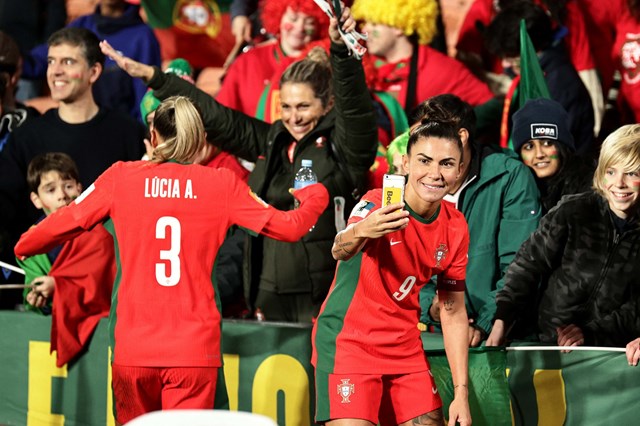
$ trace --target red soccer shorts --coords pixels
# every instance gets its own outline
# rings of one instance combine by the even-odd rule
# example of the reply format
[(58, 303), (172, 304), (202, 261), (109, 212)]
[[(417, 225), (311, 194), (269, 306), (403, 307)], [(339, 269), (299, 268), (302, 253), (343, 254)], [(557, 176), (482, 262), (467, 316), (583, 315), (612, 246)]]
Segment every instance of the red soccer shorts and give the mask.
[(331, 420), (345, 418), (363, 419), (382, 426), (389, 425), (397, 425), (442, 407), (442, 401), (438, 393), (431, 372), (428, 370), (423, 372), (395, 375), (328, 374), (316, 371), (316, 393), (317, 397), (316, 422), (325, 422)]
[(213, 409), (218, 371), (217, 367), (174, 367), (170, 368), (150, 367), (135, 367), (114, 365), (112, 367), (112, 387), (114, 398), (114, 415), (119, 424), (124, 424), (132, 419), (148, 412), (164, 409)]

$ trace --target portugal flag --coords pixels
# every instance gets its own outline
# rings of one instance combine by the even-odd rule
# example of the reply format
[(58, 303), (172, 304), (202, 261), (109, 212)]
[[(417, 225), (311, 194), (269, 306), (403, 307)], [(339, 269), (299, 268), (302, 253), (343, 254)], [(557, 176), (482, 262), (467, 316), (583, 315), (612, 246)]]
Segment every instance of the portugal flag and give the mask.
[(163, 61), (169, 60), (179, 57), (186, 59), (194, 68), (217, 67), (222, 67), (235, 42), (231, 29), (229, 10), (232, 0), (142, 0), (141, 5), (146, 14), (148, 24), (153, 28), (161, 47), (161, 53)]
[(51, 268), (49, 275), (53, 276), (56, 282), (53, 303), (51, 335), (51, 351), (57, 350), (56, 366), (60, 367), (70, 361), (79, 354), (90, 338), (100, 319), (109, 315), (111, 294), (116, 272), (116, 268), (113, 238), (102, 225), (97, 225), (93, 230), (83, 233), (65, 244)]

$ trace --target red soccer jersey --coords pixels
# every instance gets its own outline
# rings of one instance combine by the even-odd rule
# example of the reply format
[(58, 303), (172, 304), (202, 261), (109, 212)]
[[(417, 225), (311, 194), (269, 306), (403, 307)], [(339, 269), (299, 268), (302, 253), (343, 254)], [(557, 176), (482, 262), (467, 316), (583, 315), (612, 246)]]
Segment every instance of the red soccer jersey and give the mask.
[[(488, 86), (472, 74), (465, 65), (455, 59), (451, 58), (428, 46), (419, 46), (417, 70), (416, 94), (415, 101), (419, 103), (431, 97), (445, 93), (452, 93), (473, 106), (482, 104), (492, 99), (493, 95)], [(394, 96), (402, 106), (405, 107), (408, 82), (410, 57), (396, 63), (384, 63), (381, 59), (376, 67), (373, 89), (377, 91), (387, 92)]]
[[(110, 322), (115, 363), (124, 366), (175, 367), (184, 366), (221, 367), (220, 332), (221, 315), (216, 305), (217, 294), (211, 278), (218, 250), (229, 227), (235, 224), (259, 233), (276, 211), (257, 198), (231, 171), (177, 163), (119, 162), (110, 168), (70, 206), (60, 210), (53, 221), (46, 220), (36, 227), (38, 238), (47, 239), (74, 232), (78, 227), (87, 229), (109, 216), (114, 220), (120, 279), (115, 282)], [(15, 251), (32, 249), (19, 245)]]
[(263, 43), (238, 56), (232, 64), (226, 74), (216, 99), (221, 104), (256, 118), (260, 99), (271, 81), (274, 75), (281, 67), (292, 63), (295, 59), (284, 55), (277, 41)]
[[(321, 371), (342, 374), (401, 374), (427, 370), (427, 366), (419, 331), (417, 327), (420, 311), (419, 290), (434, 275), (438, 275), (438, 288), (449, 291), (464, 291), (469, 237), (466, 222), (462, 214), (447, 203), (443, 203), (433, 219), (425, 220), (406, 206), (411, 214), (409, 224), (406, 228), (366, 242), (361, 252), (347, 261), (339, 261), (331, 289), (314, 326), (312, 363)], [(368, 192), (350, 214), (349, 225), (358, 222), (380, 207), (382, 199), (382, 189), (376, 189)]]

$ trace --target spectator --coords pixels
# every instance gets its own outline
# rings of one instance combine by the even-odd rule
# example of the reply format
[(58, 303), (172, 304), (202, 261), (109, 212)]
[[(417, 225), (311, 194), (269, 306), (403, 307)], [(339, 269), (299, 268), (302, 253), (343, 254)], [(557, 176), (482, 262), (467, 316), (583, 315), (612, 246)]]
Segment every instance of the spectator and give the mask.
[[(4, 32), (0, 31), (0, 153), (9, 138), (10, 133), (31, 118), (40, 115), (37, 111), (18, 102), (16, 98), (17, 85), (20, 78), (21, 68), (21, 56), (17, 45), (13, 39)], [(0, 224), (0, 260), (9, 263), (13, 262), (12, 248), (14, 241), (11, 236), (11, 230)], [(15, 272), (4, 268), (0, 268), (0, 284), (18, 282), (22, 277)], [(0, 297), (0, 306), (8, 307), (19, 303), (19, 292), (5, 292)]]
[(263, 92), (267, 91), (273, 75), (279, 70), (297, 60), (309, 42), (326, 36), (327, 16), (315, 3), (303, 0), (265, 0), (262, 6), (261, 17), (266, 31), (276, 36), (276, 38), (259, 45), (236, 58), (227, 71), (216, 99), (221, 104), (254, 117), (263, 118), (263, 115), (258, 113), (258, 109), (278, 107), (280, 105), (259, 105)]
[[(18, 264), (26, 271), (25, 282), (34, 286), (24, 290), (26, 309), (45, 313), (52, 313), (51, 341), (51, 351), (56, 351), (56, 366), (61, 367), (79, 354), (91, 336), (100, 319), (108, 316), (111, 303), (111, 292), (116, 274), (116, 264), (113, 238), (101, 223), (93, 229), (62, 245), (53, 248), (45, 254), (39, 254), (22, 260), (18, 259)], [(29, 164), (27, 178), (31, 192), (30, 197), (33, 204), (47, 216), (64, 207), (80, 195), (81, 189), (76, 165), (68, 155), (61, 153), (47, 153), (36, 156)]]
[[(462, 146), (456, 122), (426, 119), (411, 133), (403, 165), (408, 175), (404, 191), (404, 202), (384, 206), (382, 189), (370, 190), (351, 213), (348, 227), (336, 236), (332, 249), (333, 257), (339, 261), (333, 284), (314, 326), (312, 363), (315, 367), (316, 387), (316, 421), (327, 424), (390, 425), (427, 424), (444, 425), (442, 402), (437, 392), (416, 324), (419, 316), (419, 289), (435, 274), (438, 278), (445, 348), (452, 375), (455, 396), (448, 413), (449, 424), (472, 425), (468, 402), (468, 383), (467, 316), (464, 304), (465, 276), (469, 236), (463, 216), (450, 205), (441, 201), (454, 185), (462, 164)], [(351, 396), (351, 404), (344, 403)]]
[[(48, 215), (67, 205), (73, 200), (79, 196), (82, 191), (76, 165), (68, 155), (61, 153), (47, 153), (36, 156), (29, 164), (27, 172), (27, 180), (30, 191), (30, 198), (36, 209), (41, 210), (44, 216), (37, 221), (40, 221)], [(18, 259), (19, 266), (25, 271), (25, 283), (36, 285), (32, 288), (25, 288), (24, 292), (26, 309), (48, 314), (51, 310), (51, 301), (55, 288), (55, 278), (48, 275), (52, 265), (60, 251), (60, 247), (56, 247), (48, 253), (28, 258), (23, 261)]]
[(636, 338), (636, 339), (630, 342), (626, 346), (626, 356), (630, 366), (636, 366), (640, 358), (640, 338)]
[[(331, 67), (326, 62), (326, 54), (321, 48), (311, 52), (317, 59), (308, 57), (291, 65), (281, 80), (282, 119), (269, 124), (224, 107), (203, 92), (179, 78), (121, 56), (106, 43), (102, 44), (103, 51), (112, 57), (133, 76), (144, 78), (159, 99), (179, 93), (194, 99), (202, 108), (207, 134), (218, 147), (237, 156), (257, 163), (249, 178), (249, 185), (256, 194), (274, 207), (285, 210), (293, 208), (294, 203), (289, 190), (302, 159), (310, 159), (319, 181), (328, 187), (331, 202), (315, 227), (299, 242), (292, 244), (261, 237), (249, 239), (245, 260), (245, 295), (251, 306), (262, 310), (267, 320), (310, 322), (316, 314), (329, 289), (336, 264), (329, 254), (339, 223), (344, 222), (343, 212), (356, 204), (352, 194), (357, 188), (361, 191), (376, 153), (377, 135), (375, 116), (360, 61), (350, 56), (337, 31), (337, 24), (334, 18), (330, 27), (331, 40)], [(356, 27), (346, 7), (342, 16), (343, 29), (348, 32)], [(345, 206), (334, 204), (334, 197), (344, 197)]]
[[(469, 331), (469, 346), (477, 346), (488, 336), (495, 311), (495, 295), (502, 287), (505, 272), (520, 246), (535, 229), (540, 217), (539, 197), (533, 177), (526, 167), (511, 154), (477, 142), (475, 132), (475, 115), (471, 106), (455, 96), (446, 94), (434, 97), (422, 103), (415, 114), (420, 119), (441, 120), (446, 116), (456, 124), (463, 146), (463, 163), (460, 175), (444, 197), (445, 202), (453, 204), (464, 216), (468, 224), (470, 239), (467, 273), (469, 285), (465, 293), (467, 310), (470, 318)], [(421, 292), (422, 323), (439, 327), (440, 317), (439, 305), (434, 286), (425, 286)]]
[[(570, 59), (591, 97), (594, 113), (595, 126), (594, 133), (598, 133), (604, 107), (603, 86), (600, 81), (595, 59), (595, 51), (592, 47), (593, 39), (591, 35), (593, 28), (587, 26), (583, 5), (577, 3), (589, 0), (517, 0), (526, 1), (541, 6), (548, 13), (552, 20), (553, 42), (554, 46), (560, 44), (564, 46)], [(472, 4), (465, 17), (458, 34), (457, 51), (457, 57), (474, 69), (480, 66), (482, 75), (488, 70), (491, 74), (485, 76), (489, 79), (503, 71), (499, 59), (487, 52), (483, 42), (482, 32), (501, 9), (513, 4), (513, 0), (476, 0)]]
[(365, 22), (364, 29), (368, 35), (367, 45), (369, 53), (375, 57), (374, 77), (371, 85), (373, 90), (392, 93), (408, 113), (423, 100), (444, 93), (452, 93), (473, 105), (485, 103), (494, 97), (488, 87), (474, 76), (459, 62), (428, 46), (435, 34), (438, 9), (438, 0), (413, 0), (402, 2), (390, 2), (383, 0), (355, 0), (353, 8), (354, 17)]
[(512, 138), (514, 149), (520, 156), (522, 160), (532, 171), (541, 194), (542, 211), (543, 215), (558, 203), (561, 197), (565, 195), (583, 192), (590, 190), (596, 162), (589, 159), (576, 156), (573, 138), (569, 130), (568, 115), (559, 103), (549, 99), (534, 99), (529, 101), (513, 115), (513, 125)]
[[(506, 72), (515, 77), (520, 74), (520, 21), (524, 19), (528, 33), (538, 57), (551, 97), (562, 105), (569, 115), (570, 130), (573, 136), (578, 154), (588, 154), (593, 147), (594, 112), (588, 92), (566, 54), (562, 45), (553, 46), (553, 33), (551, 19), (543, 9), (526, 1), (519, 1), (511, 4), (500, 11), (487, 28), (485, 34), (488, 51), (502, 59), (502, 64)], [(518, 105), (517, 99), (511, 99), (511, 105)]]
[[(638, 220), (638, 199), (640, 191), (640, 124), (624, 126), (608, 136), (603, 143), (593, 181), (594, 191), (565, 197), (542, 219), (538, 228), (522, 246), (506, 274), (504, 287), (496, 296), (497, 307), (494, 325), (486, 346), (500, 346), (509, 338), (517, 338), (532, 327), (540, 341), (563, 346), (597, 345), (606, 346), (622, 346), (640, 334), (638, 311), (639, 293), (637, 284), (640, 268), (637, 258), (640, 247), (640, 228)], [(524, 314), (535, 308), (535, 319), (532, 325)]]
[[(119, 162), (108, 169), (73, 203), (49, 216), (22, 236), (15, 248), (16, 255), (21, 258), (50, 250), (55, 245), (78, 236), (109, 217), (113, 220), (121, 267), (115, 287), (111, 324), (115, 327), (111, 335), (114, 406), (116, 421), (121, 425), (146, 412), (164, 409), (213, 409), (218, 373), (222, 365), (220, 313), (216, 304), (217, 288), (211, 276), (219, 247), (229, 227), (234, 224), (280, 239), (291, 241), (301, 238), (316, 221), (328, 203), (328, 193), (320, 183), (295, 192), (301, 203), (300, 209), (289, 212), (281, 212), (259, 200), (244, 183), (227, 170), (212, 169), (190, 164), (199, 156), (206, 143), (203, 122), (196, 108), (186, 97), (174, 97), (164, 101), (157, 110), (151, 135), (151, 144), (155, 147), (151, 162)], [(210, 182), (219, 182), (214, 191)]]
[(38, 214), (29, 201), (29, 191), (26, 185), (27, 166), (36, 155), (46, 152), (63, 152), (71, 156), (77, 164), (83, 187), (87, 187), (107, 168), (116, 161), (141, 159), (144, 150), (143, 141), (144, 131), (142, 125), (126, 115), (100, 107), (94, 101), (91, 88), (102, 72), (104, 56), (100, 51), (97, 37), (87, 29), (69, 27), (54, 33), (49, 41), (49, 64), (47, 72), (47, 79), (53, 100), (59, 101), (59, 108), (49, 110), (42, 116), (30, 120), (11, 133), (8, 141), (0, 155), (0, 208), (0, 227), (9, 234), (9, 241), (15, 242), (20, 234), (36, 221)]
[[(125, 55), (145, 63), (159, 66), (161, 62), (159, 45), (153, 31), (141, 19), (139, 6), (128, 3), (124, 0), (100, 0), (93, 14), (82, 16), (70, 23), (67, 27), (76, 28), (84, 28), (90, 30), (101, 40), (107, 40), (117, 49)], [(96, 103), (102, 107), (127, 113), (140, 120), (139, 105), (146, 91), (146, 86), (141, 82), (131, 78), (110, 60), (106, 60), (101, 77), (95, 84), (93, 88)], [(48, 48), (45, 44), (33, 48), (29, 55), (25, 55), (24, 77), (32, 79), (45, 77), (48, 60), (47, 54)]]
[(12, 38), (4, 32), (0, 31), (0, 72), (2, 88), (0, 99), (0, 151), (2, 151), (10, 133), (25, 122), (28, 118), (32, 118), (40, 115), (34, 108), (28, 107), (17, 101), (16, 95), (21, 74), (22, 60), (18, 46)]

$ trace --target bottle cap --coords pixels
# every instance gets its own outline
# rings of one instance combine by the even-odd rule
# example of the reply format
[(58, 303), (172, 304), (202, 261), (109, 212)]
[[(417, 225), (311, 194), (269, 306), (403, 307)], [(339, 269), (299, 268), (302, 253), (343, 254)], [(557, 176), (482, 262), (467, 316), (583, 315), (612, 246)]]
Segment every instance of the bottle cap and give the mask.
[(301, 166), (303, 167), (307, 167), (311, 168), (313, 163), (312, 164), (312, 160), (306, 159), (302, 159), (301, 162)]

